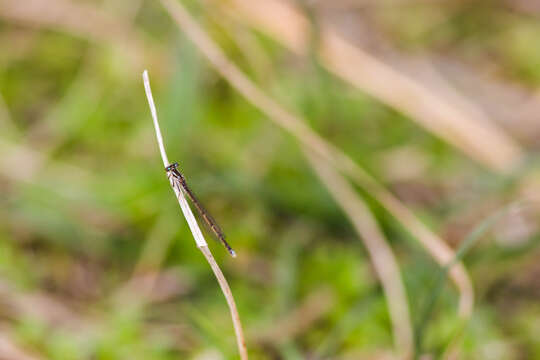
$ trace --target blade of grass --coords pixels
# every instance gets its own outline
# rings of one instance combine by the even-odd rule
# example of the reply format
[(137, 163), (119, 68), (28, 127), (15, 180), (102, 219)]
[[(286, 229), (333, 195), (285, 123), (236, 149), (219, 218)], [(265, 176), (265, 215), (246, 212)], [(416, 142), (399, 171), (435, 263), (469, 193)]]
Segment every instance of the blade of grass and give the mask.
[(433, 287), (429, 294), (425, 305), (415, 329), (415, 355), (417, 358), (420, 354), (425, 331), (430, 320), (432, 318), (436, 303), (443, 289), (449, 272), (454, 265), (461, 261), (469, 251), (482, 237), (494, 225), (505, 215), (511, 210), (513, 210), (519, 202), (513, 202), (487, 217), (478, 224), (464, 239), (458, 249), (453, 259), (446, 265), (440, 268), (435, 278)]
[(128, 21), (114, 17), (90, 3), (85, 3), (62, 0), (34, 0), (25, 2), (0, 1), (0, 18), (10, 21), (15, 21), (32, 26), (42, 28), (54, 28), (89, 40), (111, 44), (122, 50), (128, 60), (128, 64), (137, 66), (143, 62), (143, 57), (148, 56), (147, 60), (157, 61), (151, 58), (158, 54), (163, 54), (147, 38), (145, 34), (139, 31)]
[[(320, 43), (317, 50), (323, 66), (340, 78), (408, 116), (428, 131), (448, 142), (491, 170), (507, 173), (523, 158), (523, 150), (513, 139), (481, 112), (463, 108), (440, 93), (395, 69), (346, 40), (325, 22), (320, 22)], [(258, 3), (248, 0), (235, 0), (226, 9), (228, 13), (268, 35), (293, 52), (304, 55), (309, 52), (311, 31), (309, 19), (291, 2), (276, 0), (270, 0)], [(278, 23), (275, 19), (282, 19)]]
[[(288, 111), (268, 96), (254, 83), (230, 60), (183, 6), (175, 0), (161, 0), (162, 4), (176, 22), (179, 27), (197, 47), (219, 74), (248, 101), (265, 114), (269, 119), (288, 132), (304, 146), (310, 149), (327, 162), (348, 176), (368, 193), (381, 203), (386, 210), (396, 218), (407, 231), (413, 235), (436, 260), (440, 264), (445, 264), (453, 258), (454, 254), (452, 249), (426, 226), (396, 197), (341, 150), (329, 143), (309, 127), (303, 119)], [(474, 301), (474, 295), (469, 277), (465, 268), (460, 264), (456, 264), (450, 272), (451, 277), (459, 291), (460, 297), (458, 312), (461, 317), (468, 318), (472, 312)]]
[(385, 296), (393, 329), (393, 335), (396, 346), (396, 352), (404, 359), (409, 359), (413, 351), (413, 328), (411, 323), (408, 303), (405, 289), (395, 256), (376, 220), (368, 207), (360, 196), (346, 179), (330, 166), (308, 150), (303, 151), (309, 162), (336, 202), (342, 209), (353, 225), (356, 231), (364, 243), (376, 273), (381, 283)]
[(0, 358), (8, 359), (29, 360), (38, 360), (43, 358), (35, 354), (29, 352), (19, 346), (11, 337), (7, 332), (2, 331), (0, 334)]
[[(216, 277), (228, 304), (236, 336), (239, 353), (242, 360), (248, 360), (248, 355), (242, 326), (236, 305), (231, 291), (227, 281), (212, 254), (204, 238), (196, 220), (182, 192), (174, 184), (171, 178), (171, 186), (176, 196), (185, 218), (194, 237), (197, 246), (204, 255)], [(143, 73), (143, 81), (153, 121), (160, 153), (165, 167), (170, 164), (166, 153), (160, 128), (158, 121), (156, 108), (154, 102), (146, 69)]]

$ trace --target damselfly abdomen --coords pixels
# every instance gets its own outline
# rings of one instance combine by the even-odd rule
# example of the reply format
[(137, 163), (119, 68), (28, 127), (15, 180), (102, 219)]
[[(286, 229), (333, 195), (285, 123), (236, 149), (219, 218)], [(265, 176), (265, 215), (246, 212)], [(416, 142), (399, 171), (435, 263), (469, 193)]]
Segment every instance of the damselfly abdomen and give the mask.
[(174, 185), (178, 190), (183, 192), (191, 201), (207, 225), (215, 235), (223, 244), (231, 255), (231, 256), (236, 257), (236, 253), (230, 246), (225, 239), (225, 235), (217, 223), (203, 206), (188, 186), (185, 178), (178, 169), (178, 163), (171, 164), (165, 168), (169, 178), (172, 180)]

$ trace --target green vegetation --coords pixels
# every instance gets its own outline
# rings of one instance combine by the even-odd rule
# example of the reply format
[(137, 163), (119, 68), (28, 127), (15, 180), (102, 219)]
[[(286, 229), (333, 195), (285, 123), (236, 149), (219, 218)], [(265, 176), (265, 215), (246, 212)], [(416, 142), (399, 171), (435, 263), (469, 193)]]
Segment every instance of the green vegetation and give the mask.
[[(395, 348), (385, 294), (362, 242), (351, 223), (307, 161), (296, 139), (278, 128), (223, 80), (170, 18), (158, 1), (75, 1), (117, 21), (129, 36), (116, 28), (107, 38), (83, 29), (99, 21), (90, 17), (77, 19), (83, 30), (29, 19), (31, 11), (14, 20), (7, 5), (0, 5), (0, 339), (10, 342), (37, 359), (158, 359), (236, 359), (238, 352), (227, 306), (213, 275), (197, 248), (168, 184), (159, 155), (141, 79), (142, 69), (148, 68), (170, 161), (178, 161), (187, 181), (224, 230), (239, 258), (232, 259), (218, 242), (208, 242), (231, 286), (246, 334), (250, 359), (381, 359)], [(535, 152), (539, 140), (537, 104), (540, 81), (540, 16), (501, 2), (441, 4), (390, 2), (349, 12), (381, 41), (371, 49), (379, 58), (420, 82), (436, 86), (440, 83), (410, 64), (412, 56), (432, 64), (459, 91), (521, 145), (527, 159), (505, 174), (490, 169), (377, 99), (325, 71), (317, 55), (302, 57), (291, 53), (270, 38), (239, 23), (213, 1), (188, 2), (197, 19), (226, 52), (266, 93), (292, 112), (303, 116), (317, 133), (350, 156), (377, 179), (454, 249), (469, 247), (455, 259), (463, 260), (474, 285), (476, 305), (470, 321), (465, 325), (457, 313), (458, 293), (443, 269), (372, 195), (358, 187), (397, 257), (421, 351), (438, 358), (456, 342), (462, 359), (523, 359), (540, 357), (537, 227), (538, 208), (529, 202), (539, 185)], [(309, 18), (338, 11), (315, 1)], [(44, 1), (52, 10), (67, 6), (65, 0)], [(504, 207), (517, 200), (527, 204), (515, 212)]]

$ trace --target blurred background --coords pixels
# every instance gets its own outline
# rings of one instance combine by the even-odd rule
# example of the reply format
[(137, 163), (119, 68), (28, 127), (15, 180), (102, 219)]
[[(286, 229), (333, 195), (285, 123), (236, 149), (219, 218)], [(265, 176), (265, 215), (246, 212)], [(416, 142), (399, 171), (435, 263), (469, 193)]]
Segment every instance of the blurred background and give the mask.
[[(208, 243), (228, 279), (238, 306), (251, 359), (540, 359), (540, 254), (537, 248), (540, 175), (536, 153), (540, 146), (540, 4), (537, 0), (462, 1), (362, 0), (206, 0), (202, 1), (152, 0), (1, 0), (0, 15), (0, 359), (235, 359), (239, 356), (226, 302), (204, 257), (199, 253), (165, 177), (142, 84), (141, 71), (148, 69), (169, 158), (178, 163), (192, 188), (223, 228), (238, 257), (233, 260), (217, 241)], [(211, 49), (220, 47), (229, 64)], [(449, 274), (443, 266), (458, 263)]]

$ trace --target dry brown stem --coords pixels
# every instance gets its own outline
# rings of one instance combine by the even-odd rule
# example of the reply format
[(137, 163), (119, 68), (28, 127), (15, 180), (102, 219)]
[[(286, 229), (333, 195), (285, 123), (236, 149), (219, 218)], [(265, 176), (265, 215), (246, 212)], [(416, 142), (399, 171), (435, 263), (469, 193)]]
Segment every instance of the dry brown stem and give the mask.
[[(202, 252), (212, 269), (215, 275), (225, 297), (230, 310), (237, 341), (240, 356), (242, 360), (248, 360), (247, 349), (240, 319), (231, 290), (224, 276), (209, 249), (196, 220), (181, 190), (176, 185), (175, 187), (171, 176), (170, 181), (171, 187), (176, 196), (184, 216), (188, 224), (198, 248)], [(143, 81), (153, 121), (158, 145), (163, 163), (165, 167), (170, 164), (166, 152), (158, 120), (156, 107), (154, 102), (147, 71), (143, 71)]]
[(347, 215), (365, 245), (378, 277), (382, 285), (387, 303), (392, 324), (397, 353), (405, 359), (410, 358), (413, 352), (413, 328), (411, 323), (406, 291), (401, 279), (399, 267), (391, 248), (388, 244), (382, 231), (379, 227), (369, 208), (345, 178), (324, 161), (307, 149), (305, 153), (312, 166), (335, 200)]
[(237, 343), (241, 359), (248, 359), (247, 349), (243, 332), (242, 326), (233, 296), (227, 281), (218, 265), (207, 246), (202, 246), (200, 249), (210, 265), (217, 279), (223, 293), (227, 301), (236, 334)]
[(258, 342), (277, 344), (283, 344), (301, 334), (312, 327), (314, 323), (331, 310), (335, 304), (335, 300), (330, 290), (326, 288), (322, 288), (310, 293), (298, 306), (277, 319), (275, 319), (269, 329), (257, 331), (254, 335)]
[[(227, 58), (223, 52), (191, 16), (180, 3), (173, 0), (160, 0), (179, 26), (201, 51), (217, 72), (227, 80), (236, 90), (277, 124), (290, 133), (306, 147), (347, 175), (378, 200), (426, 249), (441, 265), (445, 265), (453, 259), (454, 253), (450, 247), (416, 218), (414, 214), (392, 194), (361, 168), (347, 155), (331, 144), (327, 142), (310, 128), (305, 123), (301, 118), (287, 111), (263, 92), (233, 63)], [(450, 276), (460, 292), (459, 313), (462, 317), (469, 317), (472, 312), (474, 297), (473, 289), (468, 275), (462, 263), (458, 263), (450, 272)]]
[[(392, 68), (344, 39), (323, 22), (321, 26), (318, 51), (322, 61), (322, 65), (339, 77), (383, 102), (407, 115), (421, 126), (458, 148), (472, 158), (495, 171), (508, 172), (523, 158), (523, 152), (519, 145), (502, 130), (481, 113), (460, 108), (413, 79)], [(308, 20), (290, 3), (279, 0), (256, 1), (246, 0), (233, 0), (234, 10), (228, 9), (237, 17), (269, 35), (297, 54), (305, 54), (309, 48), (310, 28)]]
[(163, 53), (148, 41), (145, 40), (145, 36), (133, 27), (129, 22), (113, 17), (91, 4), (64, 0), (28, 0), (24, 1), (0, 1), (0, 18), (40, 28), (47, 27), (52, 28), (93, 41), (111, 44), (127, 53), (126, 59), (137, 67), (144, 62), (142, 58), (148, 54), (148, 60), (157, 63), (162, 60), (153, 56)]
[(0, 359), (27, 360), (38, 360), (42, 358), (36, 355), (32, 354), (21, 348), (7, 335), (9, 334), (0, 333)]

